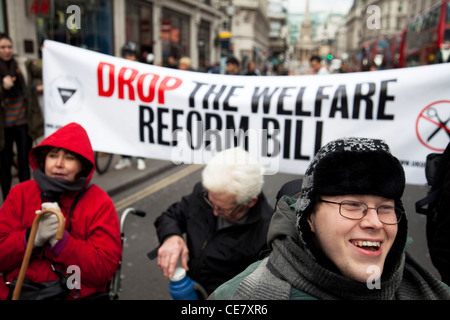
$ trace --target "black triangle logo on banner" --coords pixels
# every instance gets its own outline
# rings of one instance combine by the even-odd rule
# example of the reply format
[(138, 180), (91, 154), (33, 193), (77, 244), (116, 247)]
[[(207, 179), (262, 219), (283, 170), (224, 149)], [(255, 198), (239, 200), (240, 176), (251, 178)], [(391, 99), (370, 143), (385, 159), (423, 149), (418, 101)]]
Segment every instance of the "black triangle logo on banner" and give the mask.
[(59, 93), (61, 98), (62, 98), (64, 104), (74, 95), (77, 90), (75, 89), (58, 88)]

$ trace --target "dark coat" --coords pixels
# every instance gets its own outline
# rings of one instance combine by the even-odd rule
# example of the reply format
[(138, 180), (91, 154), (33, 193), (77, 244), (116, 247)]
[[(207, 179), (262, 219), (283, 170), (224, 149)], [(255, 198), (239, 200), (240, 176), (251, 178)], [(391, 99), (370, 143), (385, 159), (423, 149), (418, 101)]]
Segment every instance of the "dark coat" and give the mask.
[[(3, 88), (2, 83), (3, 77), (8, 74), (18, 77), (17, 86), (21, 86), (25, 94), (26, 113), (28, 130), (28, 134), (33, 141), (38, 138), (44, 135), (44, 119), (41, 107), (40, 107), (36, 90), (31, 84), (31, 77), (34, 76), (40, 72), (42, 72), (39, 66), (32, 64), (31, 60), (26, 62), (26, 66), (28, 74), (29, 80), (27, 85), (24, 77), (15, 60), (12, 60), (13, 72), (8, 73), (5, 66), (0, 67), (0, 151), (2, 151), (4, 147), (4, 124), (5, 118), (3, 104), (3, 100), (8, 91)], [(0, 60), (0, 65), (4, 65), (6, 64)]]
[(263, 193), (259, 195), (257, 204), (249, 209), (247, 221), (241, 225), (236, 224), (216, 231), (217, 218), (213, 214), (213, 210), (205, 201), (203, 197), (205, 190), (201, 183), (197, 183), (191, 194), (183, 197), (181, 201), (174, 203), (155, 221), (155, 225), (160, 243), (167, 237), (171, 235), (181, 235), (186, 234), (187, 245), (189, 250), (188, 273), (191, 278), (201, 284), (209, 294), (224, 282), (230, 279), (242, 271), (249, 265), (258, 259), (261, 252), (267, 248), (267, 231), (274, 210), (268, 203)]

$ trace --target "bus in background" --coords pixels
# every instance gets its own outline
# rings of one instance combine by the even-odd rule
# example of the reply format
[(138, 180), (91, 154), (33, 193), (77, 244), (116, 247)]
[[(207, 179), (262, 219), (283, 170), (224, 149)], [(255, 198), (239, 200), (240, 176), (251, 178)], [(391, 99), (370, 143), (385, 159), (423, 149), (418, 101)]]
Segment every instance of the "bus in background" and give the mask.
[(386, 58), (385, 62), (385, 66), (387, 69), (400, 68), (404, 67), (404, 46), (406, 34), (406, 29), (402, 31), (395, 34), (388, 40), (389, 44), (389, 52)]
[(377, 38), (373, 40), (364, 42), (362, 45), (361, 53), (362, 51), (361, 70), (366, 72), (371, 64), (375, 63), (378, 69), (380, 67), (383, 60), (385, 53), (385, 49), (389, 46), (383, 36), (382, 38)]
[(403, 47), (406, 30), (395, 33), (390, 36), (385, 36), (379, 37), (371, 41), (366, 42), (362, 44), (361, 52), (360, 69), (362, 71), (367, 71), (371, 64), (375, 64), (378, 69), (393, 69), (403, 67), (402, 60), (403, 62)]
[(403, 63), (405, 67), (409, 67), (439, 63), (450, 62), (450, 0), (445, 0), (440, 3), (432, 7), (411, 20), (407, 29), (404, 47), (404, 59)]

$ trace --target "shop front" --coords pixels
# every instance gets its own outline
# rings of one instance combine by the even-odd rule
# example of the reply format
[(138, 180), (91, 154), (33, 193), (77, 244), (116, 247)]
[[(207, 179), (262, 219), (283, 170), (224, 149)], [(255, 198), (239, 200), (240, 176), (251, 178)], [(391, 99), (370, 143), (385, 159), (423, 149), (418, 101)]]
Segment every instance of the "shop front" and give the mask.
[[(215, 42), (223, 16), (221, 12), (210, 5), (190, 1), (170, 0), (163, 1), (141, 0), (26, 0), (20, 3), (0, 0), (0, 30), (8, 30), (8, 14), (3, 18), (4, 4), (11, 8), (7, 11), (11, 13), (21, 11), (25, 5), (25, 16), (20, 18), (23, 22), (18, 22), (12, 25), (15, 32), (15, 37), (22, 40), (27, 39), (39, 49), (44, 40), (48, 39), (110, 55), (119, 56), (121, 47), (127, 42), (131, 41), (137, 43), (138, 61), (167, 66), (170, 56), (178, 60), (185, 55), (191, 58), (193, 68), (197, 70), (205, 70), (208, 64), (220, 60), (220, 48), (216, 47)], [(25, 50), (25, 53), (36, 54), (39, 50)]]
[(125, 36), (126, 42), (130, 41), (135, 43), (138, 48), (138, 60), (142, 62), (149, 62), (153, 63), (153, 59), (149, 59), (154, 56), (154, 45), (153, 6), (152, 2), (142, 1), (126, 1), (125, 32)]
[(48, 39), (107, 54), (113, 54), (113, 35), (112, 4), (112, 0), (75, 0), (70, 2), (63, 0), (27, 0), (27, 15), (36, 17), (37, 37), (38, 45), (42, 44), (44, 40)]
[(170, 55), (178, 61), (181, 57), (190, 55), (189, 39), (190, 31), (190, 17), (172, 10), (163, 7), (162, 14), (161, 37), (163, 65), (167, 65)]

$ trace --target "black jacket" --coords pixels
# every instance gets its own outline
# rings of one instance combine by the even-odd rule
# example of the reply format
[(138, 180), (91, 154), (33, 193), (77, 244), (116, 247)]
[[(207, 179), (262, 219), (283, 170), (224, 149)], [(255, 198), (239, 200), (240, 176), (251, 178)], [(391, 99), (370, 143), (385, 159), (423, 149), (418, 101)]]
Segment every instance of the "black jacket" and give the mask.
[(202, 285), (209, 294), (216, 289), (219, 285), (235, 276), (259, 258), (260, 252), (267, 249), (267, 243), (266, 238), (269, 224), (274, 210), (268, 203), (263, 193), (259, 195), (257, 204), (249, 209), (247, 221), (241, 225), (234, 225), (216, 231), (217, 218), (214, 216), (212, 208), (204, 201), (203, 195), (205, 190), (201, 183), (197, 183), (194, 187), (193, 192), (172, 205), (156, 219), (155, 225), (160, 243), (167, 237), (174, 234), (181, 235), (186, 234), (187, 245), (189, 250), (188, 275), (194, 280)]

